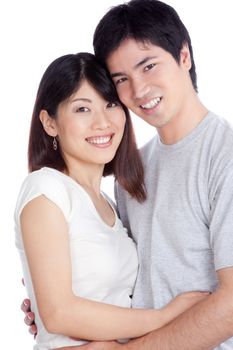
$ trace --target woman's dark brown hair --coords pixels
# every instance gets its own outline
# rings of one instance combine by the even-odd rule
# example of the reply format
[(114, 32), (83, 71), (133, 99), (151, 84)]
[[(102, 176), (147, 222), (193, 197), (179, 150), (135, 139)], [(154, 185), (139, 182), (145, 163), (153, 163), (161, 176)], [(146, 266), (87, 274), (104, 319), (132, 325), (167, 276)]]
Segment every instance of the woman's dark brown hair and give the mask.
[(128, 109), (120, 102), (114, 85), (107, 71), (97, 60), (94, 55), (87, 53), (79, 53), (66, 55), (59, 58), (52, 62), (46, 70), (41, 80), (38, 91), (35, 103), (31, 122), (28, 152), (28, 161), (29, 171), (34, 171), (46, 166), (62, 171), (66, 171), (67, 167), (60, 151), (58, 141), (58, 149), (54, 152), (53, 145), (53, 138), (46, 133), (39, 118), (40, 111), (43, 109), (47, 111), (51, 118), (56, 119), (57, 115), (58, 106), (78, 90), (83, 80), (88, 81), (99, 94), (107, 101), (120, 103), (126, 115), (126, 122), (123, 137), (119, 147), (113, 160), (105, 165), (103, 176), (114, 175), (119, 184), (134, 198), (141, 202), (145, 200), (146, 196), (144, 182), (144, 173), (142, 164), (136, 144), (131, 120)]

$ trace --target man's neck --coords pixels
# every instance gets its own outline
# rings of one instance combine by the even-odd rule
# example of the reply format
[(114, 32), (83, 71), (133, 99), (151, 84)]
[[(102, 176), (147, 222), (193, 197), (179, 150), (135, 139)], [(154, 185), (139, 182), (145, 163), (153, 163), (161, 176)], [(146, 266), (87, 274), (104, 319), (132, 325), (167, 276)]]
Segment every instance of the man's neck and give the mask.
[(178, 141), (182, 139), (195, 129), (198, 124), (203, 120), (208, 113), (207, 109), (200, 101), (197, 96), (194, 96), (194, 100), (189, 102), (185, 108), (165, 126), (157, 129), (159, 135), (162, 143), (167, 144), (174, 144), (178, 142)]

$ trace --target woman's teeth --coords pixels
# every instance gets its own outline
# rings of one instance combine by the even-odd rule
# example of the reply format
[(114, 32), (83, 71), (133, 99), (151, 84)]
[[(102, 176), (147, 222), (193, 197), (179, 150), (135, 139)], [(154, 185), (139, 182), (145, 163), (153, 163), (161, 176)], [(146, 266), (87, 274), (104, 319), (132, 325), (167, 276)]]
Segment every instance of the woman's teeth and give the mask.
[(107, 143), (111, 140), (111, 136), (107, 136), (105, 137), (91, 138), (87, 139), (88, 142), (94, 144), (103, 144)]

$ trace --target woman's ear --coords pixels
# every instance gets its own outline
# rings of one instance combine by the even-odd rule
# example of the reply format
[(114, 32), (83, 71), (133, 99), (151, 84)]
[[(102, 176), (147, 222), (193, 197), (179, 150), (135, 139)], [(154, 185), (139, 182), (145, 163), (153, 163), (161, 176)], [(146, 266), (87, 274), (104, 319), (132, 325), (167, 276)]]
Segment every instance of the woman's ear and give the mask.
[(41, 122), (45, 131), (49, 136), (56, 137), (57, 135), (57, 130), (56, 123), (55, 119), (51, 118), (47, 111), (45, 110), (41, 110), (39, 116)]

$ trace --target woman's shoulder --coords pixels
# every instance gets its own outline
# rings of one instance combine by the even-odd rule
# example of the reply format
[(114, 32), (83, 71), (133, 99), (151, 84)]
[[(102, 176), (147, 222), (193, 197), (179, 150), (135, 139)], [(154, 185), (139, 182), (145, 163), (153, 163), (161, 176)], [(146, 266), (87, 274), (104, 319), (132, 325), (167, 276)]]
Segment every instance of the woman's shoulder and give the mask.
[(66, 181), (66, 177), (59, 171), (55, 169), (45, 167), (38, 170), (31, 172), (25, 179), (21, 187), (21, 191), (40, 191), (38, 190), (44, 191), (48, 190), (49, 192), (54, 191), (65, 191), (67, 185), (65, 179)]
[(24, 184), (39, 184), (54, 183), (55, 185), (61, 183), (62, 183), (62, 179), (59, 173), (61, 172), (57, 170), (52, 168), (44, 167), (40, 169), (32, 172), (26, 177), (23, 183)]
[(43, 195), (58, 205), (64, 210), (69, 207), (70, 200), (69, 196), (64, 179), (61, 175), (63, 174), (54, 169), (46, 168), (41, 168), (41, 169), (34, 171), (27, 176), (23, 182), (18, 197), (16, 205), (16, 212), (19, 214), (27, 203), (36, 198)]

